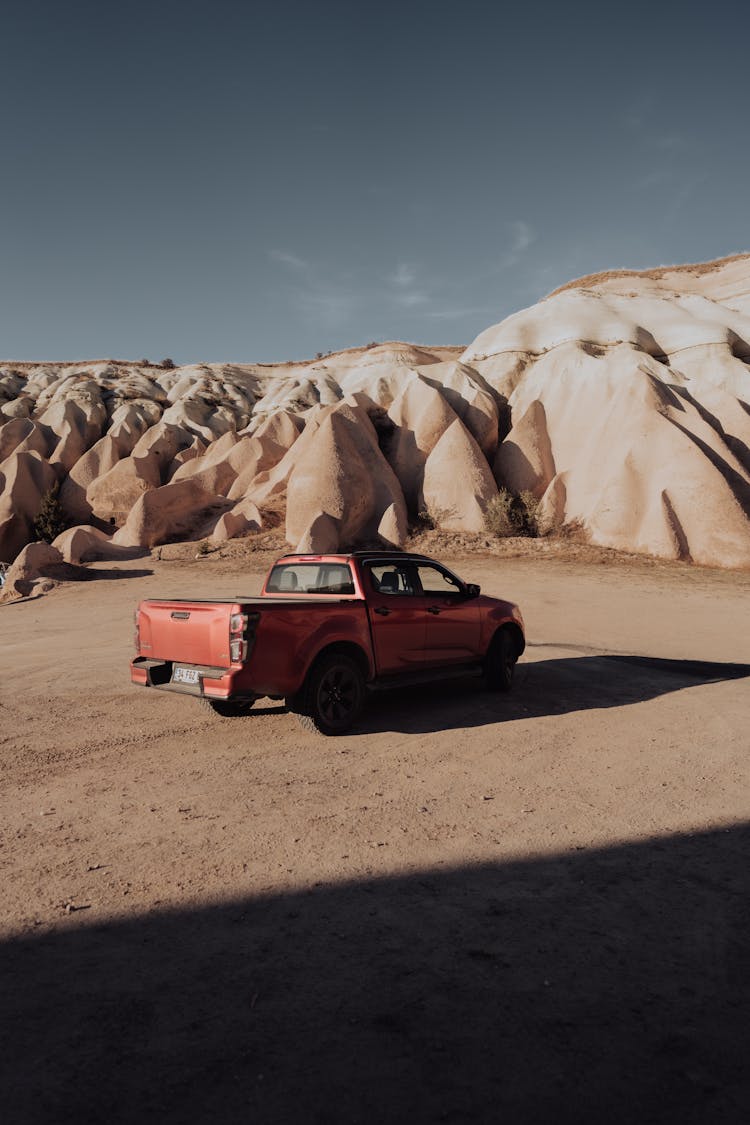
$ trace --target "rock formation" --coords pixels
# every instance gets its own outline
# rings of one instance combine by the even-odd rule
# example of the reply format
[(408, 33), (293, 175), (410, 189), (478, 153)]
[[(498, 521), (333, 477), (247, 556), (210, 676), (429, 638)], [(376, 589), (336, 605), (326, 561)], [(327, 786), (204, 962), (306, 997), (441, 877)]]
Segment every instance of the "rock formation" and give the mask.
[(136, 558), (148, 553), (145, 549), (139, 546), (132, 547), (116, 545), (104, 532), (90, 525), (80, 525), (68, 529), (55, 538), (52, 546), (58, 550), (65, 562), (75, 565), (94, 561), (109, 560), (115, 561)]
[(34, 537), (34, 523), (40, 511), (44, 495), (52, 489), (58, 479), (54, 468), (36, 452), (14, 452), (0, 466), (0, 561), (11, 562), (16, 556)]
[(189, 479), (174, 482), (143, 492), (133, 506), (124, 524), (114, 535), (112, 541), (117, 546), (134, 547), (141, 546), (149, 548), (176, 539), (191, 539), (196, 529), (213, 512), (219, 513), (231, 506), (223, 497), (209, 494), (195, 481)]
[[(335, 551), (341, 544), (380, 539), (392, 545), (402, 545), (407, 533), (407, 511), (399, 481), (380, 450), (376, 431), (363, 406), (355, 400), (347, 399), (327, 412), (307, 448), (296, 460), (288, 480), (286, 518), (287, 539), (303, 550), (316, 552)], [(292, 446), (292, 454), (300, 449), (301, 442)]]
[(67, 567), (59, 550), (49, 544), (40, 542), (32, 542), (23, 548), (6, 574), (6, 580), (1, 592), (0, 600), (9, 600), (20, 597), (26, 597), (43, 591), (54, 584), (56, 580), (63, 579), (68, 576), (71, 568)]
[(56, 541), (66, 562), (86, 561), (182, 538), (209, 537), (215, 544), (283, 523), (291, 547), (322, 552), (373, 541), (403, 545), (410, 524), (423, 512), (444, 529), (479, 533), (499, 486), (514, 495), (533, 493), (547, 529), (573, 525), (596, 544), (712, 565), (750, 567), (750, 255), (695, 266), (607, 273), (581, 279), (481, 333), (468, 348), (425, 348), (398, 342), (351, 349), (304, 362), (272, 365), (203, 364), (177, 368), (119, 362), (0, 365), (0, 561), (11, 562), (31, 539), (42, 499), (58, 482), (61, 513), (75, 526)]
[(584, 528), (595, 544), (712, 565), (750, 566), (750, 257), (703, 265), (635, 274), (625, 272), (583, 279), (481, 334), (463, 355), (508, 402), (514, 425), (499, 448), (493, 467), (499, 484), (517, 492), (526, 487), (541, 498), (541, 512), (549, 525), (574, 524)]
[(218, 544), (227, 540), (259, 531), (262, 526), (262, 518), (256, 505), (246, 497), (227, 512), (220, 516), (213, 527), (210, 537), (213, 542)]

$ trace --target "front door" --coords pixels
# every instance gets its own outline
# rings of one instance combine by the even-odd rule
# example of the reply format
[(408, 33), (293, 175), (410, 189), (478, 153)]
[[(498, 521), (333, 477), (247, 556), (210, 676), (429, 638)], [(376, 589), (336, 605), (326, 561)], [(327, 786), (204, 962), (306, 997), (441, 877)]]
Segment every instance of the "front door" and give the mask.
[(419, 563), (415, 566), (419, 602), (423, 605), (425, 614), (424, 665), (437, 666), (470, 663), (480, 657), (481, 620), (478, 599), (467, 597), (463, 589), (451, 573), (438, 565), (429, 563)]

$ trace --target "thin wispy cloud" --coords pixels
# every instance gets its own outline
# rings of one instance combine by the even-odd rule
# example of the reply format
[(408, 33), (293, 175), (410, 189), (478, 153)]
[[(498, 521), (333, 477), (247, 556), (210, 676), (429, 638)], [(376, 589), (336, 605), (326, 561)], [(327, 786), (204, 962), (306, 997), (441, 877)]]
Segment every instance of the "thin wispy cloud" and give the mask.
[(522, 254), (535, 240), (536, 236), (530, 225), (525, 220), (517, 220), (512, 224), (512, 228), (514, 237), (511, 253), (518, 255)]
[(508, 225), (509, 245), (505, 252), (500, 255), (495, 263), (485, 272), (485, 276), (490, 277), (503, 272), (519, 264), (525, 256), (527, 251), (536, 240), (536, 232), (525, 219), (517, 219)]
[(633, 183), (633, 188), (638, 191), (646, 191), (663, 185), (670, 182), (674, 177), (674, 170), (666, 168), (658, 168), (650, 171), (642, 176), (637, 177)]
[(298, 305), (303, 313), (328, 327), (337, 327), (346, 323), (361, 303), (361, 297), (357, 294), (338, 291), (311, 291), (300, 293), (298, 297)]
[(416, 272), (413, 266), (403, 262), (399, 264), (394, 272), (387, 280), (393, 285), (400, 288), (412, 286), (416, 280)]
[(665, 134), (652, 136), (649, 140), (649, 144), (656, 149), (666, 153), (675, 153), (684, 151), (690, 146), (687, 138), (679, 134)]
[(377, 275), (360, 266), (324, 264), (305, 258), (293, 249), (277, 247), (267, 251), (269, 259), (279, 267), (290, 305), (306, 320), (332, 330), (341, 330), (365, 318), (380, 322), (414, 323), (413, 334), (419, 334), (418, 324), (476, 322), (483, 318), (500, 319), (493, 293), (503, 275), (528, 267), (528, 252), (537, 239), (537, 232), (526, 218), (516, 218), (505, 225), (503, 239), (496, 257), (484, 267), (467, 273), (454, 268), (428, 272), (409, 259), (396, 260), (389, 271)]
[(456, 320), (468, 317), (473, 317), (483, 313), (488, 313), (492, 311), (490, 306), (475, 306), (471, 307), (441, 308), (424, 313), (430, 320)]
[(308, 320), (333, 329), (344, 326), (361, 304), (364, 296), (344, 284), (344, 278), (327, 276), (319, 266), (288, 249), (274, 248), (267, 251), (270, 260), (282, 268), (287, 280), (288, 301)]
[(286, 250), (278, 249), (273, 249), (268, 252), (269, 258), (275, 262), (296, 271), (302, 272), (306, 272), (310, 270), (310, 264), (305, 260), (297, 255)]
[(411, 290), (401, 293), (395, 294), (393, 299), (397, 305), (406, 308), (412, 308), (430, 303), (431, 299), (429, 295), (419, 290)]
[(657, 108), (650, 97), (642, 97), (624, 111), (620, 121), (621, 128), (632, 137), (634, 145), (648, 160), (657, 162), (658, 166), (637, 179), (633, 186), (638, 190), (660, 185), (676, 173), (675, 162), (679, 161), (680, 156), (688, 152), (691, 146), (690, 137), (684, 133), (660, 127)]
[(389, 299), (397, 306), (404, 309), (413, 309), (431, 304), (432, 298), (423, 286), (418, 284), (418, 275), (416, 267), (406, 262), (400, 262), (392, 273), (385, 279), (390, 290)]

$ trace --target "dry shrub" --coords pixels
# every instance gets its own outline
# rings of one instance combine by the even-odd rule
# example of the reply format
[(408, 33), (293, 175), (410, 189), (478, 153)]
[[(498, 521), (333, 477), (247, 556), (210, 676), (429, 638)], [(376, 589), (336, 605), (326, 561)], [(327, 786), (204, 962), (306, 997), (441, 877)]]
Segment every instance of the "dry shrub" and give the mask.
[(485, 511), (485, 525), (488, 532), (496, 537), (501, 538), (515, 534), (511, 520), (510, 514), (513, 496), (507, 489), (500, 489), (497, 495), (490, 500)]
[(59, 481), (55, 483), (42, 497), (40, 509), (33, 526), (35, 540), (51, 544), (69, 526), (59, 500)]
[(516, 496), (506, 488), (500, 488), (497, 495), (488, 503), (485, 513), (485, 524), (487, 532), (499, 538), (522, 536), (534, 538), (539, 535), (539, 501), (531, 491), (525, 490)]
[(540, 501), (530, 490), (525, 490), (520, 493), (519, 498), (521, 509), (521, 515), (523, 530), (521, 533), (530, 537), (536, 537), (540, 534), (539, 521), (539, 515)]
[(452, 509), (439, 507), (434, 505), (428, 507), (426, 506), (417, 513), (416, 530), (421, 531), (437, 530), (446, 522), (451, 518), (455, 516), (455, 511)]

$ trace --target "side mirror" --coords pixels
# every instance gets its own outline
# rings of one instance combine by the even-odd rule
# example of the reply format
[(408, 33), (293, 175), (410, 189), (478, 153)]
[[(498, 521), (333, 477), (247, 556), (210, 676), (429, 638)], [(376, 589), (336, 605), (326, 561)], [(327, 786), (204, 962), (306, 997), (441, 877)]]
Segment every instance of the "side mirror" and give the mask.
[(465, 589), (467, 598), (475, 598), (480, 595), (481, 589), (478, 584), (471, 583), (467, 583)]

